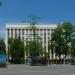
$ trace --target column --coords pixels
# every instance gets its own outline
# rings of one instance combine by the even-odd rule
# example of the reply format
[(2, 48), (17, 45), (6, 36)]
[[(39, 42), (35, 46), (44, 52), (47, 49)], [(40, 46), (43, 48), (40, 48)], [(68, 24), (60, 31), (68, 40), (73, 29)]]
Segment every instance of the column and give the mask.
[(48, 32), (46, 28), (46, 50), (48, 53)]

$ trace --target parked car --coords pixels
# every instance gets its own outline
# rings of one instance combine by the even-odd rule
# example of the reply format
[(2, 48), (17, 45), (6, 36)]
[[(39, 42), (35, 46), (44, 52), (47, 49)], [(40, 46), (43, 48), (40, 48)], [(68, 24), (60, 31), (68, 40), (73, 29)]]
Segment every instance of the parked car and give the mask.
[(41, 66), (49, 64), (48, 63), (48, 58), (44, 56), (30, 56), (31, 63), (29, 64), (32, 66)]

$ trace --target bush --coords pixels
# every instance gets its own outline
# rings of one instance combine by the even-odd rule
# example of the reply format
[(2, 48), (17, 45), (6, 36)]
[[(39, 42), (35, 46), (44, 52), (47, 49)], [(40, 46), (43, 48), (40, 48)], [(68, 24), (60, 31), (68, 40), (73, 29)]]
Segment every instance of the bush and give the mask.
[(14, 58), (10, 60), (10, 63), (15, 64), (24, 64), (25, 62), (26, 61), (22, 58), (18, 59), (20, 58), (16, 59)]

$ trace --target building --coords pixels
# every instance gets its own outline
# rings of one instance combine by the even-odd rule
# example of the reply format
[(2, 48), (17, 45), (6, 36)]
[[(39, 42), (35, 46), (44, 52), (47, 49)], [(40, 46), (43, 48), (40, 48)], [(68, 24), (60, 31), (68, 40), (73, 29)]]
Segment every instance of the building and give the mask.
[[(23, 40), (24, 40), (25, 45), (27, 43), (25, 42), (33, 39), (33, 34), (32, 36), (33, 32), (30, 24), (26, 23), (13, 23), (11, 24), (6, 24), (6, 38), (5, 36), (6, 44), (6, 52), (8, 52), (8, 39), (12, 37), (13, 38), (19, 37)], [(43, 48), (48, 52), (48, 42), (51, 38), (51, 33), (53, 30), (54, 29), (58, 26), (55, 24), (36, 24), (36, 32), (37, 36), (41, 39)]]

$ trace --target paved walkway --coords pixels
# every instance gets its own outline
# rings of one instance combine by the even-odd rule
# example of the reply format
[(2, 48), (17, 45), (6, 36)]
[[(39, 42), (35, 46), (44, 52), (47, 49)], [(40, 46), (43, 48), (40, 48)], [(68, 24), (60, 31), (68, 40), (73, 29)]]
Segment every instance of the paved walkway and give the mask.
[(8, 65), (8, 67), (6, 68), (0, 68), (0, 75), (75, 75), (75, 66), (73, 65), (57, 65), (43, 66), (35, 66), (21, 65)]

